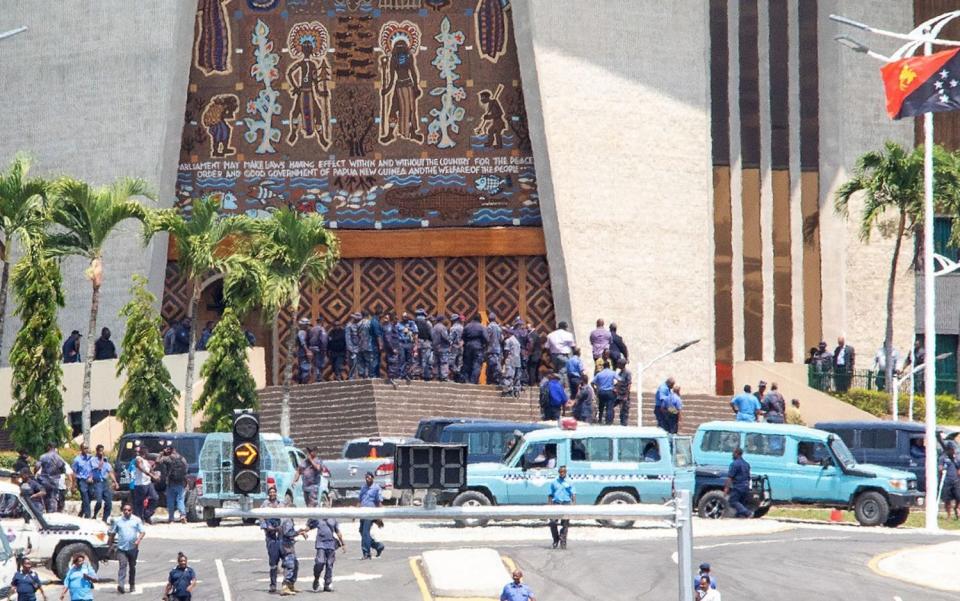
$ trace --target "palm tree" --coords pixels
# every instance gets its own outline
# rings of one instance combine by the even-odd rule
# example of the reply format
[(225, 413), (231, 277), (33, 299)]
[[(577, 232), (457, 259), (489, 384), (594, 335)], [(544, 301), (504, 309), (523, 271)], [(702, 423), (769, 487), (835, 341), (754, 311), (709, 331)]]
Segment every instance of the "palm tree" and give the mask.
[[(867, 152), (858, 159), (852, 178), (841, 185), (835, 195), (835, 210), (844, 217), (848, 217), (851, 198), (858, 192), (864, 192), (864, 204), (860, 219), (860, 239), (868, 243), (873, 229), (880, 224), (889, 211), (896, 212), (897, 222), (893, 252), (887, 286), (884, 350), (886, 361), (885, 381), (888, 391), (892, 388), (894, 366), (892, 361), (894, 296), (899, 258), (904, 234), (915, 234), (918, 227), (923, 226), (924, 186), (923, 148), (918, 148), (909, 152), (897, 143), (888, 141), (882, 150)], [(960, 168), (957, 157), (937, 146), (934, 157), (935, 203), (942, 210), (949, 206), (957, 206), (957, 200), (960, 196)]]
[(71, 178), (62, 178), (52, 184), (51, 220), (56, 227), (48, 236), (48, 246), (52, 256), (81, 256), (90, 262), (85, 274), (92, 284), (92, 293), (82, 391), (82, 427), (85, 444), (90, 444), (91, 412), (90, 392), (92, 369), (94, 357), (95, 333), (103, 274), (103, 247), (110, 234), (123, 222), (131, 218), (144, 223), (148, 209), (133, 199), (138, 196), (154, 200), (154, 196), (148, 184), (140, 178), (120, 178), (113, 185), (94, 188), (82, 181)]
[(42, 211), (46, 203), (49, 184), (44, 179), (28, 177), (32, 162), (27, 155), (17, 154), (6, 173), (0, 173), (0, 235), (4, 238), (0, 242), (0, 261), (4, 262), (0, 276), (0, 344), (3, 339), (4, 324), (10, 268), (10, 257), (11, 243), (16, 239), (24, 240), (34, 235), (42, 229)]
[(297, 340), (297, 321), (300, 310), (301, 285), (321, 285), (339, 258), (339, 240), (325, 228), (322, 217), (316, 214), (303, 215), (290, 209), (281, 209), (263, 221), (255, 221), (255, 234), (242, 245), (241, 252), (231, 257), (227, 267), (224, 294), (228, 301), (242, 310), (252, 304), (260, 305), (266, 323), (275, 323), (282, 311), (286, 310), (289, 315), (289, 336), (286, 342), (287, 360), (284, 369), (280, 430), (282, 435), (288, 436), (290, 429), (289, 403)]
[(238, 236), (252, 231), (252, 221), (242, 216), (222, 216), (219, 212), (219, 203), (211, 197), (204, 197), (193, 201), (189, 218), (172, 209), (153, 212), (149, 220), (151, 232), (166, 231), (172, 236), (178, 252), (177, 261), (180, 270), (186, 277), (191, 292), (187, 315), (190, 325), (190, 336), (185, 387), (183, 393), (184, 417), (184, 431), (193, 432), (192, 416), (196, 334), (197, 330), (195, 321), (204, 279), (223, 269), (229, 243)]

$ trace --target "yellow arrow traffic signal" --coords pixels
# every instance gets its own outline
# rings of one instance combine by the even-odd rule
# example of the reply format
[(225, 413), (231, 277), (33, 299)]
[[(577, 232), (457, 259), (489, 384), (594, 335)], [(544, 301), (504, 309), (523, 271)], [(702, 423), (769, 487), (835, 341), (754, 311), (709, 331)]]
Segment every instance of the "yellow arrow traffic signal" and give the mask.
[(258, 459), (258, 451), (256, 447), (250, 443), (243, 443), (235, 449), (234, 455), (239, 462), (246, 466), (252, 465)]

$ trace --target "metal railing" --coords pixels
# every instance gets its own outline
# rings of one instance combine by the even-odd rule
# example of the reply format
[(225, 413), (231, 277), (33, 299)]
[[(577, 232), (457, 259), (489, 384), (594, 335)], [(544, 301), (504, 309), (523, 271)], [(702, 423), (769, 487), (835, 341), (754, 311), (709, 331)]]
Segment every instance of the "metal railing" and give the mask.
[[(841, 394), (852, 389), (886, 391), (886, 377), (883, 371), (853, 369), (848, 372), (831, 369), (822, 369), (814, 365), (808, 365), (808, 385), (812, 388), (831, 394)], [(955, 375), (937, 376), (936, 387), (937, 394), (957, 394), (957, 379)], [(922, 373), (914, 377), (914, 384), (915, 392), (919, 394), (923, 393), (924, 382)]]
[[(678, 597), (679, 601), (688, 601), (693, 598), (692, 525), (691, 492), (684, 490), (676, 492), (673, 500), (662, 505), (639, 504), (583, 505), (541, 505), (519, 506), (514, 505), (441, 507), (426, 504), (421, 507), (326, 507), (300, 508), (296, 507), (241, 509), (226, 508), (216, 509), (216, 517), (254, 519), (281, 518), (297, 519), (310, 518), (365, 519), (436, 521), (479, 520), (566, 519), (601, 519), (662, 518), (668, 526), (677, 529)], [(643, 588), (638, 583), (636, 590)]]

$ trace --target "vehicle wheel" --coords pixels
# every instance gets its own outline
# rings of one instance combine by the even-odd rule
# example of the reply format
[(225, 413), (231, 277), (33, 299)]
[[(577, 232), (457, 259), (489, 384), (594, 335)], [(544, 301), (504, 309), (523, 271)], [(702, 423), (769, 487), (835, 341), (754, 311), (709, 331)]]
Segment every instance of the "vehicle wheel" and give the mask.
[(890, 512), (888, 503), (885, 497), (881, 493), (873, 491), (867, 491), (859, 495), (856, 499), (854, 506), (855, 517), (862, 526), (879, 526), (887, 521)]
[(257, 518), (243, 518), (241, 522), (245, 525), (255, 525), (259, 522)]
[(205, 521), (207, 526), (210, 527), (218, 527), (221, 523), (222, 518), (207, 518)]
[[(490, 506), (492, 502), (483, 492), (468, 490), (457, 495), (452, 502), (452, 506), (459, 507), (461, 506), (468, 507)], [(481, 527), (486, 526), (489, 520), (483, 519), (469, 519), (465, 520), (455, 520), (456, 527)]]
[[(606, 494), (600, 499), (600, 504), (604, 505), (609, 504), (635, 504), (639, 501), (631, 494), (623, 491), (614, 491)], [(631, 528), (635, 522), (631, 520), (598, 520), (598, 523), (604, 526), (619, 528)]]
[(69, 570), (72, 557), (78, 553), (83, 553), (95, 572), (98, 568), (98, 561), (91, 547), (85, 543), (71, 543), (61, 548), (54, 559), (54, 569), (56, 574), (59, 579), (63, 580)]
[(185, 506), (187, 510), (187, 521), (193, 523), (198, 522), (202, 520), (203, 509), (199, 504), (199, 496), (196, 488), (193, 488), (187, 491), (185, 499)]
[(894, 528), (898, 527), (905, 523), (909, 517), (910, 512), (908, 508), (902, 508), (898, 509), (894, 509), (890, 511), (888, 519), (884, 523), (884, 527)]
[(697, 504), (697, 513), (700, 518), (709, 519), (718, 519), (730, 516), (729, 508), (730, 509), (727, 497), (722, 490), (710, 490), (703, 494), (700, 498)]
[(772, 506), (768, 505), (768, 506), (755, 509), (753, 515), (754, 518), (761, 518), (768, 514)]

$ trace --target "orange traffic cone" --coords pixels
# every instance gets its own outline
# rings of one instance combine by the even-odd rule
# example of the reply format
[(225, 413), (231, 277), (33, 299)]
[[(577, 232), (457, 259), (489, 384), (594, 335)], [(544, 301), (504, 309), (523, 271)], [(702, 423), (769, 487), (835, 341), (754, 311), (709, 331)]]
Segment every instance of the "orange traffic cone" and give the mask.
[(841, 509), (832, 509), (830, 515), (830, 522), (842, 522), (843, 517)]

